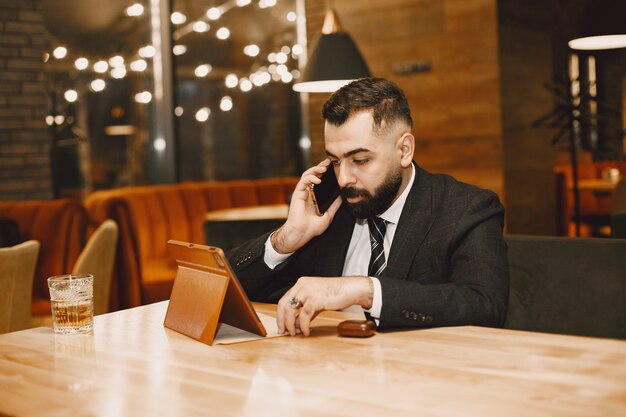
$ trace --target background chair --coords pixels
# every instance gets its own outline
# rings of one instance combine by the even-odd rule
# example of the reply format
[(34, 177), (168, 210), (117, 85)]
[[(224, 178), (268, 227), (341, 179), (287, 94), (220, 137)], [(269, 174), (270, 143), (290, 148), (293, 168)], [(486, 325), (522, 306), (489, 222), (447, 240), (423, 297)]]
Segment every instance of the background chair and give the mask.
[(511, 279), (508, 310), (505, 327), (512, 329), (626, 339), (626, 239), (546, 237), (506, 235)]
[(626, 211), (615, 213), (611, 214), (611, 238), (617, 238), (626, 239)]
[(106, 220), (100, 225), (92, 235), (80, 255), (72, 271), (73, 274), (90, 274), (94, 275), (94, 314), (96, 315), (108, 312), (109, 301), (111, 285), (118, 235), (118, 228), (116, 223), (112, 220)]
[(14, 246), (0, 249), (0, 333), (15, 331), (29, 328), (31, 323), (31, 305), (33, 280), (40, 247), (39, 241), (31, 240)]

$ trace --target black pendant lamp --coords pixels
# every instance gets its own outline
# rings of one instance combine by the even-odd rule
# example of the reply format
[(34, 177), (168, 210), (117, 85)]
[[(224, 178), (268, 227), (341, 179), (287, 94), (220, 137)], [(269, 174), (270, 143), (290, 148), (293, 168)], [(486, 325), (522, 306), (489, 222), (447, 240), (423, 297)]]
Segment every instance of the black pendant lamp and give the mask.
[(356, 79), (371, 76), (368, 67), (349, 34), (344, 31), (334, 9), (329, 9), (326, 14), (322, 30), (310, 56), (303, 74), (300, 80), (294, 84), (293, 89), (298, 92), (314, 92), (318, 93), (333, 92), (352, 81)]

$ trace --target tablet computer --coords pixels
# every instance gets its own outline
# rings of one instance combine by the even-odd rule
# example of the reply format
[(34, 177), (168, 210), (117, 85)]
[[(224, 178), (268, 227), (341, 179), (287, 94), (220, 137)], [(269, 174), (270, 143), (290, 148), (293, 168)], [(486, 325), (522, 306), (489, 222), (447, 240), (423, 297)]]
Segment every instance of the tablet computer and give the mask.
[(176, 276), (164, 322), (164, 326), (207, 344), (212, 344), (221, 322), (265, 337), (267, 332), (244, 291), (221, 248), (202, 245), (174, 240), (168, 240), (168, 247), (178, 266)]

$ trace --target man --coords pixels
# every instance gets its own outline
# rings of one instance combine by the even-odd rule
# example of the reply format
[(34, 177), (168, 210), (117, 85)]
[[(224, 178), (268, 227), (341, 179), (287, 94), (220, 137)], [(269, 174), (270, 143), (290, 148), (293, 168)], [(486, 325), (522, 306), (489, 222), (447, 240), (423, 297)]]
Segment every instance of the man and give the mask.
[[(430, 174), (413, 163), (415, 139), (411, 132), (412, 120), (406, 97), (396, 85), (384, 79), (366, 78), (352, 82), (334, 93), (324, 105), (326, 160), (304, 172), (293, 193), (287, 220), (280, 228), (234, 250), (230, 258), (249, 297), (255, 301), (278, 302), (277, 321), (279, 331), (295, 335), (298, 328), (309, 336), (311, 320), (321, 311), (344, 309), (357, 304), (378, 323), (378, 329), (458, 325), (502, 326), (506, 314), (509, 281), (506, 248), (502, 234), (504, 210), (495, 193), (461, 183), (446, 175)], [(319, 177), (328, 169), (334, 169), (342, 193), (322, 216), (318, 216), (311, 195), (311, 187), (320, 183)]]

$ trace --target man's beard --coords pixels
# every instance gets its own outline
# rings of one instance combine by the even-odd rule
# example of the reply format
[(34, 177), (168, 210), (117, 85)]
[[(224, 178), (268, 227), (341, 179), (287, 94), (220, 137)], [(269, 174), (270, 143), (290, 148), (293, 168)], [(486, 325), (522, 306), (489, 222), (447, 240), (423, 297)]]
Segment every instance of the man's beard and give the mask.
[[(356, 217), (362, 219), (366, 219), (383, 213), (391, 206), (400, 188), (402, 180), (399, 168), (385, 180), (375, 191), (373, 196), (369, 191), (363, 189), (359, 189), (355, 187), (346, 187), (341, 190), (341, 195), (347, 205), (348, 210)], [(347, 202), (346, 199), (350, 197), (359, 197), (363, 197), (361, 201), (354, 203)]]

